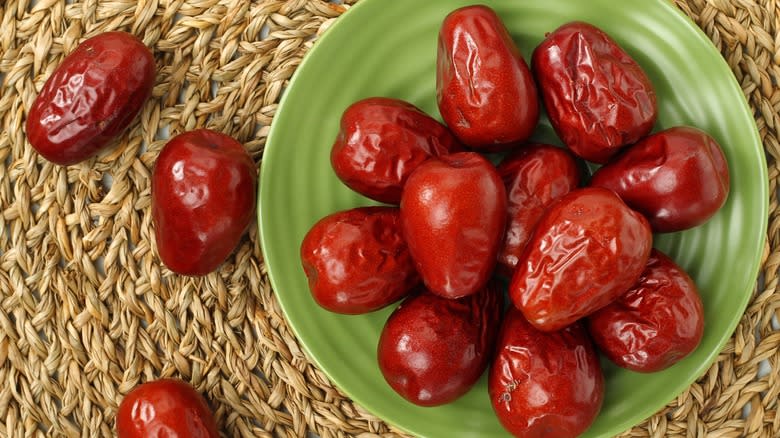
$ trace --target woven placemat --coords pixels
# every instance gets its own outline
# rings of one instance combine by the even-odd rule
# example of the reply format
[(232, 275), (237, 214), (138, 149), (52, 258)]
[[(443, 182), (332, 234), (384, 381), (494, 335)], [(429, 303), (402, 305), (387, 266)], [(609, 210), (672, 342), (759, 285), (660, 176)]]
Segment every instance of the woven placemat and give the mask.
[[(387, 425), (352, 403), (305, 356), (286, 323), (267, 279), (256, 231), (253, 227), (231, 259), (216, 273), (197, 279), (178, 277), (160, 266), (151, 232), (149, 176), (155, 159), (168, 136), (197, 127), (211, 127), (238, 138), (258, 163), (282, 89), (313, 42), (354, 0), (338, 6), (321, 1), (171, 0), (37, 0), (6, 0), (0, 7), (0, 343), (0, 436), (112, 436), (115, 411), (124, 394), (143, 381), (169, 376), (182, 377), (207, 396), (224, 436), (305, 436), (309, 431), (324, 437), (394, 433)], [(157, 85), (139, 120), (114, 149), (88, 162), (65, 168), (46, 163), (27, 145), (23, 128), (26, 112), (44, 81), (63, 58), (84, 38), (115, 28), (133, 32), (154, 50), (158, 66)], [(733, 338), (707, 374), (653, 418), (627, 432), (625, 436), (779, 437), (780, 335), (770, 321), (780, 313), (777, 269), (780, 262), (780, 221), (777, 200), (771, 197), (768, 240), (759, 287)], [(775, 193), (780, 175), (778, 133), (780, 126), (780, 3), (774, 0), (693, 0), (677, 3), (710, 37), (726, 58), (751, 104), (768, 156), (771, 193)]]

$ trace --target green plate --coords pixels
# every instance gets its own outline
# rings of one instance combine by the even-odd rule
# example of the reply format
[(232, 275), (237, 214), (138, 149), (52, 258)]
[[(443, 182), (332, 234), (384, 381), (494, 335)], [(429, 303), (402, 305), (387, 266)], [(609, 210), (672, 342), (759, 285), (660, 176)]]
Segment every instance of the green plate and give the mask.
[[(272, 286), (291, 326), (310, 357), (350, 397), (381, 418), (419, 437), (481, 437), (506, 435), (494, 415), (488, 398), (485, 375), (469, 393), (450, 405), (425, 409), (406, 402), (386, 385), (375, 361), (376, 343), (391, 308), (361, 316), (340, 316), (320, 309), (311, 298), (299, 258), (299, 245), (312, 223), (331, 212), (372, 203), (341, 184), (329, 166), (329, 151), (337, 132), (340, 115), (351, 102), (370, 96), (386, 96), (406, 99), (438, 118), (435, 100), (435, 62), (438, 25), (449, 11), (471, 2), (455, 0), (363, 0), (347, 12), (314, 46), (294, 75), (277, 112), (265, 150), (260, 175), (259, 218), (262, 246)], [(727, 205), (708, 223), (682, 233), (658, 236), (655, 245), (669, 254), (692, 275), (699, 287), (705, 305), (706, 329), (700, 346), (689, 358), (662, 372), (643, 376), (605, 364), (606, 396), (601, 413), (585, 437), (606, 437), (622, 432), (655, 413), (706, 371), (734, 330), (748, 302), (757, 275), (767, 222), (768, 193), (765, 157), (752, 114), (730, 69), (705, 35), (679, 11), (665, 1), (561, 0), (497, 0), (484, 2), (498, 11), (527, 60), (545, 33), (570, 20), (593, 22), (612, 36), (645, 68), (657, 91), (660, 115), (656, 130), (685, 123), (706, 130), (722, 144), (730, 166), (732, 186)], [(544, 117), (536, 134), (538, 140), (559, 143)]]

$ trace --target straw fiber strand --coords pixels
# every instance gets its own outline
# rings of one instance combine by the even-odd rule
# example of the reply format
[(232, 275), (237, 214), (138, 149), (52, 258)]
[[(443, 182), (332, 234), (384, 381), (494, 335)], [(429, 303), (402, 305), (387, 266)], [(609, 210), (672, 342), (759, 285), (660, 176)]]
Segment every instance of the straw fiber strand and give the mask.
[[(221, 270), (200, 279), (178, 277), (160, 265), (151, 233), (149, 177), (155, 158), (169, 136), (197, 127), (210, 127), (238, 138), (258, 163), (281, 92), (313, 41), (354, 1), (339, 6), (318, 0), (263, 1), (259, 0), (82, 0), (8, 0), (0, 3), (0, 279), (0, 436), (112, 436), (115, 411), (123, 396), (138, 383), (161, 377), (182, 377), (207, 397), (225, 437), (302, 437), (311, 431), (323, 437), (396, 435), (391, 428), (348, 400), (305, 356), (288, 326), (269, 286), (254, 226)], [(153, 94), (139, 118), (112, 149), (85, 163), (64, 168), (45, 162), (27, 144), (22, 124), (38, 90), (66, 54), (91, 35), (118, 28), (138, 35), (154, 51), (159, 72)], [(711, 437), (779, 437), (780, 335), (770, 321), (780, 313), (777, 270), (780, 263), (780, 222), (777, 199), (772, 197), (768, 240), (760, 285), (736, 333), (710, 371), (659, 414), (623, 435), (627, 437), (664, 436)], [(771, 190), (775, 194), (780, 176), (778, 130), (780, 126), (780, 3), (773, 0), (694, 0), (676, 2), (710, 37), (730, 64), (752, 107), (768, 154)]]

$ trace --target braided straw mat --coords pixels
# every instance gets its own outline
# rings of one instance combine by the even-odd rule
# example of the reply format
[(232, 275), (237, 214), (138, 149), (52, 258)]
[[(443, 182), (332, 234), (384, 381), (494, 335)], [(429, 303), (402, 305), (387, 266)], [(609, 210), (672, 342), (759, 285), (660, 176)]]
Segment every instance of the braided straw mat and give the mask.
[[(224, 436), (351, 436), (395, 435), (394, 430), (350, 401), (307, 359), (286, 323), (269, 285), (255, 227), (219, 272), (198, 279), (177, 277), (160, 265), (151, 232), (149, 172), (167, 136), (202, 126), (228, 133), (243, 142), (258, 164), (281, 91), (311, 44), (354, 0), (335, 5), (321, 1), (229, 0), (6, 0), (0, 7), (0, 260), (0, 436), (112, 436), (115, 411), (124, 394), (139, 383), (159, 377), (182, 377), (207, 396)], [(159, 65), (153, 97), (118, 147), (89, 162), (68, 167), (54, 166), (38, 156), (26, 142), (23, 126), (26, 112), (43, 83), (66, 54), (87, 36), (114, 29), (132, 31), (152, 47)], [(774, 195), (771, 200), (767, 248), (755, 295), (733, 338), (707, 373), (665, 409), (624, 436), (780, 437), (780, 332), (772, 327), (772, 318), (780, 313), (778, 270), (780, 263), (780, 210)], [(724, 55), (750, 101), (768, 156), (771, 193), (775, 193), (780, 176), (778, 132), (780, 125), (780, 3), (775, 0), (691, 0), (677, 5), (701, 26)]]

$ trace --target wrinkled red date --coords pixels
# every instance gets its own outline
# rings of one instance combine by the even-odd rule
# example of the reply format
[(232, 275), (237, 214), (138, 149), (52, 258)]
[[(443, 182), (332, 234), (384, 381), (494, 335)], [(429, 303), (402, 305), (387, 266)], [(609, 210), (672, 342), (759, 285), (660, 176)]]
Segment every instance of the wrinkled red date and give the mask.
[(640, 214), (627, 207), (613, 192), (606, 189), (589, 187), (575, 190), (555, 201), (539, 221), (521, 256), (509, 287), (509, 294), (515, 305), (536, 328), (546, 331), (558, 330), (605, 306), (627, 291), (637, 280), (644, 269), (652, 247), (652, 234), (647, 220)]
[(656, 372), (671, 366), (695, 350), (702, 338), (704, 322), (703, 306), (694, 282), (686, 272), (672, 260), (660, 251), (653, 249), (646, 267), (639, 280), (629, 291), (614, 302), (592, 314), (588, 319), (588, 328), (593, 339), (601, 351), (612, 361), (622, 367), (639, 372)]
[(496, 355), (490, 368), (488, 387), (493, 408), (502, 425), (516, 437), (529, 438), (553, 437), (558, 438), (577, 437), (588, 429), (600, 411), (604, 395), (604, 378), (596, 351), (584, 328), (579, 322), (555, 332), (540, 332), (528, 323), (518, 309), (510, 309), (505, 316), (496, 344)]
[(631, 147), (594, 173), (590, 185), (603, 187), (613, 190), (630, 206), (646, 216), (655, 232), (671, 232), (684, 230), (702, 224), (712, 217), (725, 204), (730, 188), (730, 178), (727, 161), (718, 143), (706, 133), (694, 127), (678, 126), (650, 135)]
[(485, 158), (474, 152), (461, 152), (454, 154), (432, 158), (418, 167), (408, 179), (400, 204), (402, 229), (417, 270), (425, 284), (432, 292), (448, 298), (457, 298), (474, 293), (485, 285), (496, 264), (498, 251), (503, 237), (506, 218), (506, 191), (496, 168)]
[(475, 5), (458, 9), (449, 14), (442, 23), (439, 34), (437, 58), (437, 97), (440, 113), (444, 121), (463, 143), (474, 148), (489, 150), (505, 149), (525, 140), (532, 134), (539, 117), (539, 105), (536, 86), (529, 68), (501, 20), (492, 9), (482, 5)]
[(524, 146), (516, 152), (506, 156), (498, 166), (498, 170), (505, 184), (508, 197), (508, 212), (505, 239), (499, 254), (499, 261), (508, 272), (513, 272), (521, 253), (537, 222), (551, 202), (576, 188), (580, 179), (580, 171), (573, 156), (564, 149), (549, 145), (539, 144)]
[(311, 293), (317, 303), (324, 308), (333, 312), (348, 314), (359, 314), (377, 310), (399, 300), (409, 293), (420, 281), (401, 231), (399, 209), (395, 207), (359, 207), (329, 215), (317, 222), (305, 236), (300, 249), (302, 264), (308, 280)]
[(219, 434), (211, 411), (205, 399), (189, 383), (176, 379), (160, 379), (139, 385), (129, 392), (120, 403), (116, 416), (116, 426), (117, 438), (144, 438), (155, 437), (178, 438), (218, 438)]
[(560, 138), (577, 156), (598, 163), (604, 163), (623, 146), (633, 143), (650, 132), (657, 117), (656, 96), (651, 82), (640, 66), (608, 35), (594, 26), (580, 22), (573, 22), (564, 25), (548, 35), (536, 49), (532, 57), (532, 66), (552, 125)]
[(417, 166), (430, 157), (454, 152), (463, 149), (450, 131), (443, 125), (410, 103), (396, 99), (381, 97), (372, 97), (355, 102), (346, 109), (341, 118), (340, 130), (332, 147), (330, 159), (335, 173), (348, 187), (365, 196), (378, 201), (393, 204), (400, 203), (402, 189), (409, 175)]
[(145, 101), (150, 97), (155, 80), (155, 62), (151, 52), (136, 36), (123, 32), (106, 32), (88, 39), (81, 43), (74, 52), (68, 55), (47, 80), (29, 111), (26, 122), (26, 132), (29, 141), (39, 154), (51, 162), (61, 165), (75, 164), (96, 155), (125, 130), (140, 111)]
[(257, 170), (254, 162), (241, 143), (228, 135), (207, 129), (197, 129), (184, 132), (170, 139), (158, 156), (153, 170), (151, 185), (152, 205), (151, 210), (157, 248), (160, 258), (167, 267), (178, 274), (193, 276), (205, 275), (217, 269), (227, 258), (237, 246), (254, 216), (256, 198)]
[(382, 331), (378, 346), (378, 361), (382, 374), (390, 386), (403, 397), (412, 403), (423, 406), (435, 406), (451, 402), (466, 393), (475, 383), (486, 368), (493, 351), (502, 309), (502, 296), (491, 282), (477, 293), (460, 299), (449, 299), (440, 297), (425, 290), (408, 298), (391, 314)]

